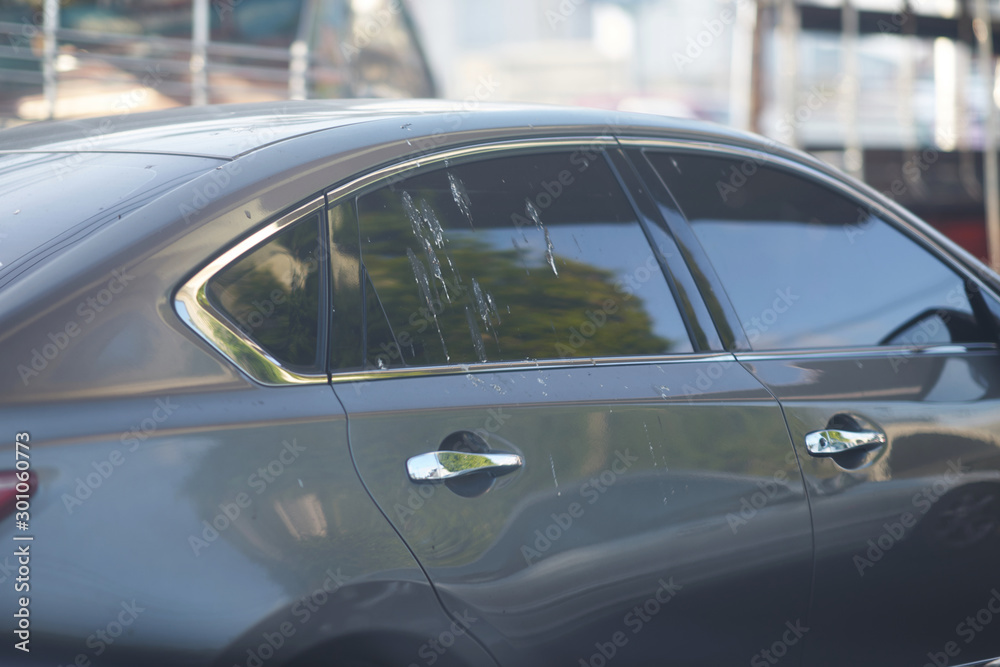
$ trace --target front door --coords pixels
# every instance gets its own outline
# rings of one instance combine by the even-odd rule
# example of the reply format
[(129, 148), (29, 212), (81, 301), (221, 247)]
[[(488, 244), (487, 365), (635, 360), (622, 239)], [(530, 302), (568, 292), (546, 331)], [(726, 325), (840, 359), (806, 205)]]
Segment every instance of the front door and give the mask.
[[(816, 562), (804, 664), (810, 667), (856, 664), (936, 666), (977, 663), (1000, 656), (1000, 368), (996, 343), (997, 302), (975, 280), (965, 277), (911, 234), (877, 213), (860, 198), (855, 200), (779, 166), (764, 166), (755, 161), (700, 154), (649, 153), (649, 159), (675, 195), (723, 285), (754, 351), (736, 356), (781, 402), (805, 476), (814, 521)], [(727, 180), (734, 172), (746, 175), (738, 188)]]

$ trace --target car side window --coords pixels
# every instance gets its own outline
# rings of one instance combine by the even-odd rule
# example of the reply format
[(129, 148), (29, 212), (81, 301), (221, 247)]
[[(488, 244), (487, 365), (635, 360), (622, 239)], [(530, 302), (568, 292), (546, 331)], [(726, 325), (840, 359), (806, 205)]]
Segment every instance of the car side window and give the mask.
[(961, 276), (908, 236), (870, 210), (820, 184), (754, 159), (647, 151), (647, 158), (677, 201), (720, 278), (754, 349), (788, 349), (948, 343), (987, 341), (977, 323)]
[(376, 368), (525, 360), (663, 354), (693, 350), (668, 285), (642, 229), (603, 155), (585, 150), (491, 158), (442, 168), (394, 182), (358, 198), (366, 314), (365, 365)]
[(278, 232), (265, 244), (254, 249), (217, 273), (207, 284), (207, 294), (213, 305), (247, 336), (255, 341), (284, 366), (300, 371), (317, 370), (320, 364), (319, 346), (321, 285), (320, 259), (322, 255), (320, 228), (321, 215), (318, 211)]

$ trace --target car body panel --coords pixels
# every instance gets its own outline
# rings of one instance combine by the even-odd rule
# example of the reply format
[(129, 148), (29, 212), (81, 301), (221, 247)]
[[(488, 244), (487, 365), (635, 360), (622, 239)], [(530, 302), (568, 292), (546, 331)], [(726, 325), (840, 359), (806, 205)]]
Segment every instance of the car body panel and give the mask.
[[(451, 626), (416, 563), (364, 492), (351, 464), (344, 416), (327, 386), (279, 391), (250, 387), (123, 399), (113, 405), (83, 401), (62, 404), (58, 420), (51, 420), (52, 405), (4, 408), (1, 422), (30, 429), (31, 461), (43, 493), (31, 504), (30, 589), (34, 653), (70, 664), (80, 655), (103, 664), (124, 664), (145, 654), (142, 664), (246, 664), (267, 642), (284, 661), (330, 639), (391, 633), (415, 638), (412, 650)], [(482, 665), (490, 659), (466, 637), (455, 653)], [(13, 618), (15, 599), (4, 596), (5, 617)]]
[[(275, 631), (292, 624), (273, 660), (366, 657), (390, 664), (597, 664), (613, 646), (616, 664), (714, 665), (767, 659), (763, 651), (783, 642), (787, 664), (922, 664), (955, 640), (963, 662), (1000, 656), (988, 630), (966, 645), (956, 626), (989, 604), (994, 541), (939, 553), (920, 540), (930, 522), (919, 523), (861, 577), (856, 562), (928, 487), (937, 495), (926, 515), (962, 513), (960, 489), (988, 496), (997, 475), (996, 347), (924, 352), (868, 350), (760, 354), (749, 352), (748, 339), (686, 222), (635, 155), (644, 144), (757, 155), (810, 173), (871, 202), (980, 289), (997, 291), (998, 277), (901, 209), (814, 159), (753, 136), (697, 122), (588, 110), (427, 102), (316, 102), (171, 111), (68, 124), (46, 124), (0, 133), (0, 159), (37, 155), (95, 160), (104, 154), (188, 160), (197, 167), (135, 209), (115, 211), (67, 242), (47, 245), (17, 266), (0, 266), (0, 419), (12, 434), (29, 432), (38, 489), (32, 499), (34, 640), (57, 661), (121, 659), (125, 664), (151, 664), (151, 653), (171, 664), (249, 665)], [(662, 267), (681, 285), (701, 353), (654, 358), (612, 358), (339, 372), (293, 387), (262, 387), (190, 327), (176, 307), (178, 290), (215, 258), (308, 201), (336, 204), (352, 183), (468, 147), (489, 151), (544, 141), (600, 144), (608, 153)], [(407, 479), (406, 461), (461, 431), (480, 434), (492, 449), (521, 454), (525, 465), (476, 498)], [(805, 454), (802, 437), (844, 411), (884, 427), (890, 446), (855, 470)], [(87, 639), (113, 622), (133, 599), (144, 610), (101, 657)], [(335, 243), (333, 273), (357, 271), (357, 246)], [(284, 471), (262, 487), (249, 480), (276, 459)], [(250, 502), (235, 520), (225, 516), (241, 490)], [(0, 522), (0, 538), (10, 541), (18, 531), (11, 516)], [(8, 636), (16, 599), (0, 596)], [(338, 273), (336, 293), (357, 289), (357, 279)], [(14, 465), (14, 442), (5, 435), (0, 451)], [(965, 469), (954, 484), (948, 464), (958, 457)], [(80, 209), (103, 206), (97, 189)], [(288, 463), (287, 441), (305, 448)], [(318, 608), (300, 625), (307, 599)], [(616, 481), (596, 491), (604, 472)], [(656, 609), (645, 622), (635, 607)]]
[[(816, 569), (805, 664), (833, 666), (860, 659), (856, 646), (864, 646), (864, 659), (879, 663), (920, 664), (939, 654), (958, 664), (1000, 656), (998, 635), (981, 627), (974, 617), (992, 601), (1000, 536), (1000, 369), (995, 351), (971, 351), (963, 353), (896, 353), (746, 359), (747, 366), (781, 401), (810, 491), (816, 546)], [(885, 433), (889, 442), (860, 463), (810, 456), (804, 449), (805, 433), (825, 428), (834, 414), (855, 415)]]
[[(673, 665), (725, 664), (754, 655), (760, 639), (805, 616), (812, 549), (808, 507), (798, 468), (776, 402), (731, 358), (603, 365), (334, 383), (349, 416), (352, 450), (362, 478), (383, 511), (413, 551), (453, 614), (469, 613), (482, 621), (471, 628), (506, 665), (577, 664), (611, 645), (619, 665), (648, 664), (669, 644)], [(442, 484), (418, 485), (406, 477), (407, 458), (440, 449), (450, 434), (464, 431), (480, 434), (493, 451), (520, 454), (525, 467), (501, 478), (481, 497), (463, 497)], [(745, 505), (756, 518), (750, 522), (738, 518)], [(664, 582), (677, 587), (656, 601)], [(618, 632), (625, 643), (610, 644)]]

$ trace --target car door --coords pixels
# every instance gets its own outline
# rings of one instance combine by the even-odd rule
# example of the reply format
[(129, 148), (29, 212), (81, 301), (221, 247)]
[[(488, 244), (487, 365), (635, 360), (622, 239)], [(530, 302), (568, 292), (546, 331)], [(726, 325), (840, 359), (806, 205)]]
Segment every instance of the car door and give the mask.
[(1000, 552), (1000, 372), (997, 351), (997, 302), (980, 281), (951, 263), (927, 236), (893, 217), (881, 203), (837, 186), (831, 178), (776, 157), (736, 150), (650, 149), (633, 157), (642, 170), (654, 170), (673, 194), (704, 253), (701, 270), (719, 280), (734, 315), (733, 329), (742, 329), (751, 349), (736, 356), (780, 401), (803, 468), (815, 530), (814, 588), (803, 664), (813, 667), (851, 664), (926, 665), (976, 664), (1000, 656), (1000, 597), (997, 574)]
[[(747, 662), (773, 647), (796, 663), (807, 604), (812, 550), (806, 493), (778, 403), (731, 355), (722, 351), (697, 295), (685, 290), (693, 281), (680, 259), (668, 234), (650, 246), (647, 221), (637, 215), (604, 151), (605, 141), (553, 140), (503, 146), (471, 147), (401, 165), (378, 181), (349, 185), (329, 195), (332, 202), (353, 201), (358, 214), (333, 221), (335, 252), (359, 255), (358, 271), (340, 280), (335, 317), (333, 386), (348, 415), (352, 455), (369, 492), (424, 568), (459, 629), (473, 633), (506, 665), (646, 665), (714, 665)], [(413, 661), (430, 665), (449, 648), (443, 637)], [(346, 332), (363, 331), (358, 347)], [(362, 313), (351, 322), (351, 304)]]

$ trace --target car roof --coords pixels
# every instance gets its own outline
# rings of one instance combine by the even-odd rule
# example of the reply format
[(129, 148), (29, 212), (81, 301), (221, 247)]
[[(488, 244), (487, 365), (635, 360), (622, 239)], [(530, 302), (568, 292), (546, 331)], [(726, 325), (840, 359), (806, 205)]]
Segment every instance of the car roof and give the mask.
[(479, 128), (529, 127), (536, 132), (548, 128), (563, 130), (580, 127), (605, 128), (606, 133), (625, 129), (699, 135), (772, 150), (776, 148), (757, 137), (703, 121), (602, 110), (539, 105), (450, 102), (438, 100), (309, 100), (175, 108), (163, 111), (120, 115), (70, 121), (40, 122), (0, 131), (0, 152), (118, 152), (176, 154), (232, 159), (274, 143), (316, 132), (365, 123), (405, 123), (406, 118), (439, 116), (444, 123), (441, 130), (450, 130), (472, 115)]

